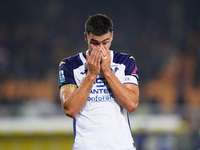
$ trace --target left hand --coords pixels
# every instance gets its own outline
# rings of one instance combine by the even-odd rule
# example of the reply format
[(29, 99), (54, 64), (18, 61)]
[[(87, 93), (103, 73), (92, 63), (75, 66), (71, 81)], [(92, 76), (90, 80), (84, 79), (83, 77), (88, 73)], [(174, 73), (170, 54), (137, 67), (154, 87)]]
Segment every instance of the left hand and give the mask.
[(104, 46), (100, 48), (101, 54), (101, 62), (102, 60), (101, 67), (101, 72), (104, 74), (109, 73), (111, 71), (110, 67), (111, 63), (111, 59), (110, 50), (105, 47), (107, 46)]

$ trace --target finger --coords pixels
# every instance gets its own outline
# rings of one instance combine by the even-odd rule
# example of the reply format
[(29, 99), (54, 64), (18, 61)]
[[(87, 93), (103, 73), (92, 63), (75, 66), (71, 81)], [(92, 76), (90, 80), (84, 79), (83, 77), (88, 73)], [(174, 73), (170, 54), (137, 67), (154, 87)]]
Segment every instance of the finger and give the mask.
[(99, 48), (97, 48), (96, 51), (94, 59), (95, 66), (96, 64), (97, 66), (100, 65), (101, 57), (101, 52)]
[(102, 50), (102, 59), (104, 59), (104, 60), (110, 57), (110, 52), (105, 45), (104, 48)]
[(106, 55), (106, 51), (103, 46), (100, 50), (101, 54), (101, 58), (103, 59)]
[(100, 64), (102, 58), (102, 54), (100, 50), (99, 51), (97, 59), (97, 65), (101, 65)]
[(93, 49), (90, 54), (90, 59), (92, 63), (95, 59), (97, 51), (97, 49)]
[(110, 54), (110, 52), (108, 48), (104, 45), (104, 48), (107, 54)]
[(100, 66), (100, 58), (101, 60), (99, 48), (94, 48), (96, 49), (93, 49), (90, 55), (90, 62), (89, 60), (90, 64), (91, 64), (97, 67), (98, 67), (99, 64)]
[(96, 48), (95, 51), (93, 59), (95, 65), (99, 65), (99, 64), (98, 61), (99, 63), (100, 52), (99, 48)]

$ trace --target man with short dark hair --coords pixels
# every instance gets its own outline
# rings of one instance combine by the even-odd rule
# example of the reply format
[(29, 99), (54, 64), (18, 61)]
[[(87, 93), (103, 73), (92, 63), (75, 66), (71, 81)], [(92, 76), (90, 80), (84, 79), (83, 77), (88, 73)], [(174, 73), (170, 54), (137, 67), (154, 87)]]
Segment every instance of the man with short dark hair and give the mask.
[(64, 112), (68, 116), (74, 118), (74, 137), (75, 139), (73, 147), (74, 150), (135, 150), (128, 117), (128, 112), (132, 112), (137, 108), (139, 100), (139, 93), (137, 69), (135, 59), (131, 55), (120, 53), (115, 51), (109, 50), (113, 37), (113, 23), (111, 19), (105, 15), (101, 14), (97, 14), (89, 17), (85, 24), (85, 34), (84, 32), (85, 40), (88, 45), (88, 50), (62, 60), (59, 66), (59, 79), (60, 97)]

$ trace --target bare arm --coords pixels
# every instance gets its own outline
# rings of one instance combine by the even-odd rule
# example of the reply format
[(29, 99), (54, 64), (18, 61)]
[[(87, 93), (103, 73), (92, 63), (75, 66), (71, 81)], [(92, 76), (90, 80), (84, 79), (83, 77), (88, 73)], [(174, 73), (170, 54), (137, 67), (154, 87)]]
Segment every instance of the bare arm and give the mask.
[(105, 73), (105, 77), (115, 96), (119, 102), (128, 112), (132, 112), (133, 111), (137, 108), (139, 100), (139, 89), (137, 85), (133, 84), (122, 84), (115, 75), (111, 72), (106, 74)]
[[(101, 70), (105, 77), (115, 96), (118, 101), (128, 112), (132, 112), (133, 111), (137, 108), (139, 100), (139, 89), (137, 85), (133, 84), (122, 84), (111, 70), (110, 67), (111, 59), (110, 55), (110, 51), (104, 47), (104, 49), (101, 49), (102, 53), (102, 59)], [(107, 57), (107, 59), (104, 59), (104, 57)]]
[(96, 77), (99, 73), (100, 69), (100, 58), (101, 60), (100, 52), (98, 49), (94, 49), (90, 55), (87, 52), (87, 58), (86, 63), (88, 70), (87, 74), (82, 83), (78, 88), (69, 87), (63, 88), (60, 89), (60, 98), (63, 108), (64, 111), (67, 116), (74, 118), (82, 108), (85, 104), (91, 91), (94, 81)]
[(64, 111), (66, 115), (73, 118), (76, 117), (77, 114), (85, 104), (87, 100), (89, 95), (92, 88), (93, 83), (95, 78), (88, 75), (84, 80), (79, 88), (75, 88), (71, 87), (61, 88), (60, 91), (60, 98), (63, 108)]

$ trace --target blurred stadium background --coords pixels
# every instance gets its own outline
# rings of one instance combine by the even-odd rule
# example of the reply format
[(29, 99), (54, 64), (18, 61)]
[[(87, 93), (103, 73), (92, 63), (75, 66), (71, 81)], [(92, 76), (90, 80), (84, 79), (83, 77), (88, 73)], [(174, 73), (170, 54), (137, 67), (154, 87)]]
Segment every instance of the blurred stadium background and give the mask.
[(72, 123), (72, 119), (65, 116), (62, 110), (59, 99), (58, 78), (58, 64), (64, 58), (87, 49), (87, 45), (84, 41), (83, 33), (85, 20), (91, 15), (98, 13), (104, 13), (113, 19), (114, 25), (114, 40), (110, 49), (131, 54), (135, 57), (139, 69), (140, 83), (140, 103), (138, 109), (130, 115), (133, 136), (138, 150), (200, 150), (200, 0), (103, 0), (99, 1), (89, 0), (85, 1), (79, 0), (68, 1), (62, 0), (51, 0), (47, 1), (43, 0), (1, 0), (0, 3), (0, 150), (68, 150), (72, 149), (73, 140)]

